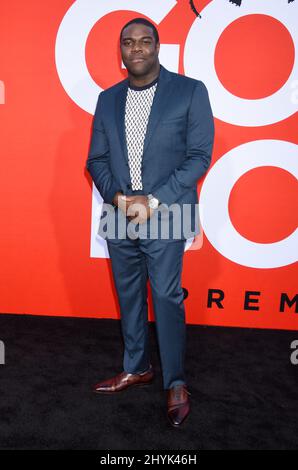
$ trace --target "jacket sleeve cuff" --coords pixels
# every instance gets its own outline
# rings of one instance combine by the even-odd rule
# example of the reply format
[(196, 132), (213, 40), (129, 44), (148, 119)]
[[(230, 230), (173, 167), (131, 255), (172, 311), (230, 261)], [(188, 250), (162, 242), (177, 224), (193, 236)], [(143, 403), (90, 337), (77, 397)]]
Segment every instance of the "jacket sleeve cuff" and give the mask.
[(118, 187), (116, 183), (113, 182), (109, 190), (110, 191), (107, 191), (104, 199), (106, 203), (111, 204), (113, 204), (113, 199), (115, 195), (118, 191), (121, 192), (122, 192), (120, 188)]

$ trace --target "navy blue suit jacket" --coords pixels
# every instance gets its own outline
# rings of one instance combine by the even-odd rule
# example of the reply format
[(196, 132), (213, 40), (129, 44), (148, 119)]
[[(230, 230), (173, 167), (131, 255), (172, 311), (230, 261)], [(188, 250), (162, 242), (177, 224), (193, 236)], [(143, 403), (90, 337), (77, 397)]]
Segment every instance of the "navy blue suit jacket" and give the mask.
[[(162, 204), (169, 206), (175, 203), (182, 207), (184, 203), (194, 207), (198, 203), (197, 182), (206, 172), (210, 164), (214, 138), (214, 122), (207, 89), (203, 82), (183, 75), (171, 72), (161, 65), (159, 79), (152, 106), (144, 142), (142, 169), (143, 194), (151, 193), (160, 200)], [(135, 194), (132, 190), (128, 162), (128, 157), (125, 134), (125, 103), (128, 85), (128, 78), (100, 93), (95, 111), (91, 141), (86, 167), (90, 174), (105, 203), (111, 204), (116, 191), (121, 191), (127, 195)], [(195, 211), (191, 215), (195, 233), (200, 233), (195, 223)]]

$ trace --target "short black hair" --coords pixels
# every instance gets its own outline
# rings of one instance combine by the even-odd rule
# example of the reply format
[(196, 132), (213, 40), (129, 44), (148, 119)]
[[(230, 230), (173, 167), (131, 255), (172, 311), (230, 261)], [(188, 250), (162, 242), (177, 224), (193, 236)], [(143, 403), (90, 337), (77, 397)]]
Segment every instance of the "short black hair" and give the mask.
[(152, 23), (148, 20), (144, 18), (138, 17), (139, 18), (135, 18), (126, 23), (122, 28), (120, 34), (120, 41), (121, 41), (123, 30), (128, 26), (135, 23), (139, 24), (143, 24), (151, 28), (152, 29), (155, 40), (155, 43), (159, 43), (159, 34), (157, 29), (153, 23)]

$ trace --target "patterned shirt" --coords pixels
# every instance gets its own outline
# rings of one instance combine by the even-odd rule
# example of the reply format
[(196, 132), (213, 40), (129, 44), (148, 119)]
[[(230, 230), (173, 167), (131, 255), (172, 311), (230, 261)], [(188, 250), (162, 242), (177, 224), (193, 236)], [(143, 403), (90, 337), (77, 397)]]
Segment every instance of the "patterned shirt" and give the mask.
[(153, 82), (141, 87), (137, 87), (129, 84), (127, 93), (125, 111), (125, 124), (126, 140), (128, 155), (128, 159), (132, 190), (143, 190), (142, 179), (142, 168), (143, 148), (150, 112), (158, 82), (158, 76)]

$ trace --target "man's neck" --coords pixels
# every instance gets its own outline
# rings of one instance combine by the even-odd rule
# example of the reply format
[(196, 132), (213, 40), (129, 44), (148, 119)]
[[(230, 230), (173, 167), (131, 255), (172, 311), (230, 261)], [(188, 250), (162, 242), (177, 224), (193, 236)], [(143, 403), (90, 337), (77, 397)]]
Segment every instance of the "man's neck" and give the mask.
[(154, 81), (159, 75), (160, 71), (160, 64), (158, 63), (156, 68), (145, 77), (137, 77), (133, 76), (130, 74), (128, 75), (129, 83), (133, 86), (138, 87), (142, 87), (147, 85)]

